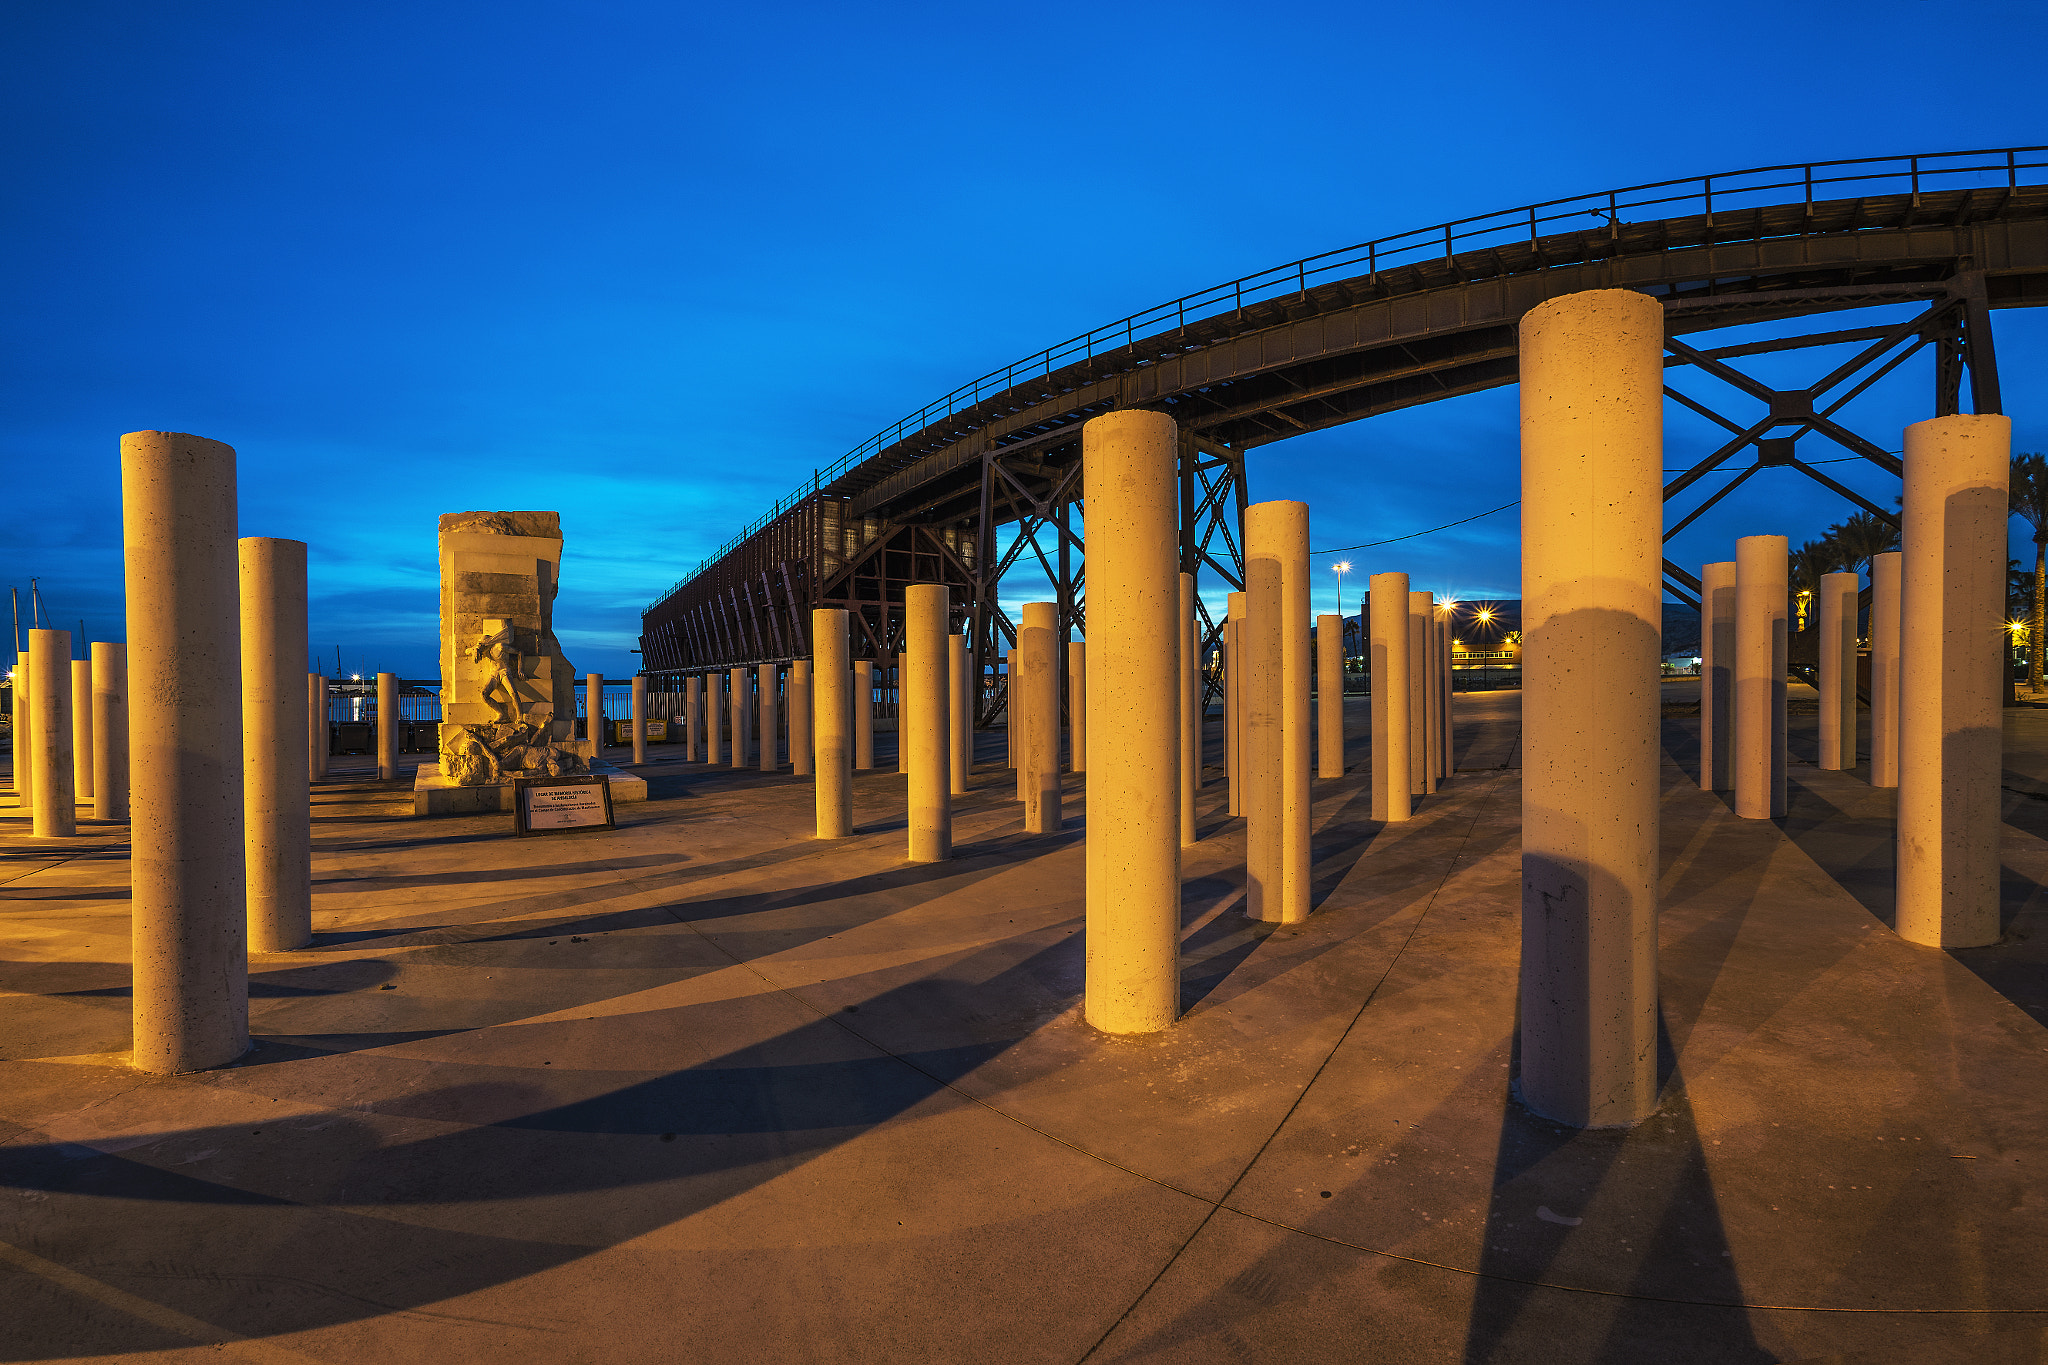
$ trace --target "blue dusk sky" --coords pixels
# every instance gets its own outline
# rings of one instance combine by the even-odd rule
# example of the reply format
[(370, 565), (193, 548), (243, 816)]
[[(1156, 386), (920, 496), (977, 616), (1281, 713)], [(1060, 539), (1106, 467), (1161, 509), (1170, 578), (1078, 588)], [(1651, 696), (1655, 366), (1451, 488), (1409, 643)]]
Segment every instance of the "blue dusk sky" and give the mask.
[[(479, 507), (559, 509), (568, 539), (557, 628), (577, 668), (627, 675), (645, 604), (810, 472), (961, 381), (1141, 307), (1298, 257), (1410, 228), (1579, 192), (1773, 163), (2048, 142), (2039, 70), (2048, 10), (2030, 3), (1418, 5), (798, 5), (137, 2), (26, 0), (0, 14), (8, 211), (0, 221), (5, 278), (0, 583), (40, 582), (51, 616), (103, 640), (122, 638), (117, 437), (143, 427), (195, 431), (239, 449), (242, 533), (301, 538), (311, 546), (312, 640), (330, 667), (436, 672), (436, 515)], [(1317, 548), (1398, 537), (1514, 498), (1516, 393), (1510, 387), (1259, 448), (1251, 457), (1253, 497), (1308, 500)], [(1510, 512), (1350, 559), (1466, 598), (1517, 596), (1517, 518)], [(1849, 509), (1794, 473), (1753, 482), (1672, 546), (1680, 563), (1726, 558), (1737, 534), (1815, 535)], [(1998, 314), (1998, 349), (2018, 449), (2048, 449), (2048, 310)], [(1930, 414), (1931, 362), (1917, 361), (1849, 409), (1855, 427), (1893, 450), (1901, 424)], [(1833, 359), (1811, 352), (1752, 367), (1780, 383), (1818, 375)], [(1709, 448), (1711, 430), (1674, 414), (1668, 466)], [(1887, 506), (1897, 486), (1866, 465), (1828, 468)]]

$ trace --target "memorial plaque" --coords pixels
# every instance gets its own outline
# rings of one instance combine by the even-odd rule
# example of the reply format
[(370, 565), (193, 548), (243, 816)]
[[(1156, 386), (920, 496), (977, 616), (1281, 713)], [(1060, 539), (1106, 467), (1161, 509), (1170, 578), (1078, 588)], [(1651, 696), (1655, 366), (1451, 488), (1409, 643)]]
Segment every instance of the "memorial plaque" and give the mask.
[(603, 776), (586, 775), (551, 778), (521, 778), (514, 781), (515, 833), (522, 835), (599, 828), (616, 828), (608, 783)]

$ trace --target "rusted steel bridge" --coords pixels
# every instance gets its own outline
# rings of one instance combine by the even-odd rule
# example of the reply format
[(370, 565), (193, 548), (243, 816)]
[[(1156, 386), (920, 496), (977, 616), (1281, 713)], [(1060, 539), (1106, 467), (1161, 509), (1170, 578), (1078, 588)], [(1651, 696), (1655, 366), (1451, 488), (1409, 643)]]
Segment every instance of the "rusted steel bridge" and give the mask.
[[(1247, 451), (1287, 437), (1516, 381), (1518, 319), (1546, 299), (1593, 288), (1634, 288), (1663, 300), (1667, 319), (1667, 361), (1765, 404), (1764, 416), (1738, 420), (1673, 387), (1666, 394), (1726, 430), (1725, 443), (1664, 487), (1674, 512), (1666, 540), (1761, 470), (1793, 469), (1881, 518), (1896, 516), (1815, 468), (1798, 452), (1813, 437), (1898, 475), (1899, 460), (1838, 416), (1849, 401), (1925, 349), (1935, 357), (1928, 415), (2001, 411), (1990, 314), (1997, 309), (2048, 304), (2048, 146), (1774, 166), (1605, 191), (1436, 225), (1305, 259), (1185, 296), (1052, 346), (947, 394), (850, 451), (733, 538), (645, 611), (641, 646), (647, 674), (679, 674), (806, 657), (810, 609), (841, 606), (853, 614), (856, 655), (887, 660), (898, 650), (906, 585), (946, 583), (984, 679), (1016, 635), (996, 596), (1005, 571), (1026, 558), (1051, 579), (1066, 638), (1086, 633), (1079, 426), (1095, 414), (1135, 405), (1172, 413), (1181, 428), (1181, 566), (1203, 585), (1241, 588)], [(1919, 305), (1906, 320), (1713, 349), (1686, 340), (1722, 327), (1899, 304)], [(1743, 357), (1845, 343), (1859, 349), (1804, 388), (1776, 389), (1742, 371)], [(1667, 589), (1692, 602), (1697, 580), (1667, 560)], [(1701, 499), (1694, 485), (1734, 461), (1741, 471)]]

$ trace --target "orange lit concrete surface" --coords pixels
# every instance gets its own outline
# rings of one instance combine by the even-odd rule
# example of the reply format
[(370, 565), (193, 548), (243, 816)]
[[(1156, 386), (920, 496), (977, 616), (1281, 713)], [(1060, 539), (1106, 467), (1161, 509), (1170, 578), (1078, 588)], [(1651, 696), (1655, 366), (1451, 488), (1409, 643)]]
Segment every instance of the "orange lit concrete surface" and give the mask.
[(1701, 694), (1701, 789), (1724, 792), (1733, 789), (1734, 686), (1736, 642), (1736, 562), (1724, 561), (1704, 565), (1701, 572), (1702, 596), (1701, 663), (1699, 675)]
[(1086, 790), (1070, 784), (1066, 834), (1026, 838), (989, 732), (977, 792), (958, 805), (954, 862), (904, 866), (902, 781), (886, 771), (854, 778), (855, 839), (815, 843), (811, 780), (709, 768), (650, 745), (649, 801), (624, 808), (619, 831), (513, 839), (496, 812), (420, 823), (365, 759), (344, 757), (315, 792), (315, 944), (257, 965), (250, 993), (256, 1048), (240, 1066), (177, 1078), (128, 1071), (128, 827), (87, 823), (68, 847), (33, 844), (3, 809), (0, 1000), (0, 1306), (8, 1358), (188, 1365), (225, 1361), (842, 1362), (1570, 1362), (2020, 1362), (2048, 1324), (2048, 1232), (2038, 1210), (2048, 1150), (2048, 904), (2048, 709), (2005, 712), (2006, 945), (1944, 954), (1890, 934), (1892, 792), (1816, 767), (1817, 717), (1793, 716), (1790, 820), (1745, 822), (1696, 784), (1697, 721), (1663, 720), (1660, 1103), (1636, 1129), (1576, 1132), (1536, 1119), (1509, 1099), (1517, 965), (1517, 694), (1457, 696), (1453, 779), (1409, 822), (1385, 827), (1366, 818), (1364, 698), (1347, 704), (1355, 769), (1316, 788), (1317, 913), (1298, 927), (1241, 918), (1243, 834), (1212, 783), (1174, 917), (1186, 1014), (1166, 1033), (1112, 1039), (1080, 1019)]

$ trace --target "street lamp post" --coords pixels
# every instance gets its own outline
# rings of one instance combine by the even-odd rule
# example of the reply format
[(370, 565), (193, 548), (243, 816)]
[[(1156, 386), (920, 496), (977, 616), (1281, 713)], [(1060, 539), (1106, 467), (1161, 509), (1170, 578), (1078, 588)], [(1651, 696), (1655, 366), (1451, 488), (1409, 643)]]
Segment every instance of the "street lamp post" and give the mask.
[(1343, 576), (1351, 567), (1348, 561), (1340, 561), (1332, 565), (1332, 570), (1337, 576), (1337, 600), (1338, 614), (1341, 619), (1343, 615), (1342, 600)]

